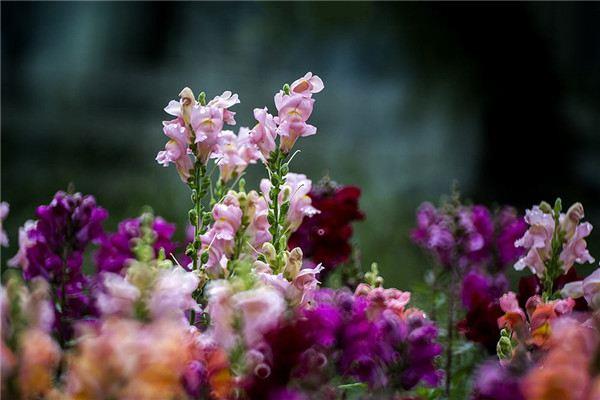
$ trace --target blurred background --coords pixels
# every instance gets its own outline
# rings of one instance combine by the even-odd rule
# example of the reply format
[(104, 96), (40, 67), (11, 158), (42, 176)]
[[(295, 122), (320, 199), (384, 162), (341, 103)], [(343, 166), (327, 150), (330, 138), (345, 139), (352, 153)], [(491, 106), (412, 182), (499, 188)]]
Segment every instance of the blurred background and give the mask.
[[(106, 227), (113, 231), (120, 219), (137, 215), (149, 203), (157, 213), (183, 227), (190, 195), (173, 168), (162, 168), (153, 160), (166, 141), (161, 131), (162, 108), (187, 85), (212, 97), (228, 88), (239, 93), (242, 103), (234, 108), (238, 125), (253, 125), (252, 108), (267, 106), (273, 111), (273, 93), (309, 70), (323, 77), (327, 89), (319, 95), (311, 122), (318, 127), (318, 135), (299, 141), (302, 152), (294, 161), (292, 170), (303, 172), (317, 182), (324, 174), (341, 183), (359, 185), (363, 191), (361, 205), (368, 218), (355, 228), (365, 264), (378, 260), (388, 284), (407, 289), (420, 280), (430, 261), (408, 240), (416, 207), (424, 200), (436, 201), (457, 182), (464, 197), (479, 204), (512, 204), (521, 211), (535, 203), (561, 196), (564, 203), (583, 202), (588, 220), (597, 227), (588, 244), (593, 255), (600, 256), (600, 4), (538, 3), (485, 4), (387, 3), (2, 3), (2, 79), (1, 197), (12, 205), (6, 225), (12, 246), (2, 252), (2, 263), (16, 252), (18, 226), (34, 215), (36, 205), (48, 202), (55, 192), (73, 182), (79, 192), (94, 194), (111, 215)], [(255, 166), (248, 180), (255, 183), (262, 171)]]

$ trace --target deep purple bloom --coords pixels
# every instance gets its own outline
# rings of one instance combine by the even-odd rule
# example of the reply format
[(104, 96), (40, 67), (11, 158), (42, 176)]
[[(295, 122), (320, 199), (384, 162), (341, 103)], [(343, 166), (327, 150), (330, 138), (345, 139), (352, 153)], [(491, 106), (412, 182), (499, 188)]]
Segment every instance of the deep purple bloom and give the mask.
[(183, 374), (182, 383), (185, 390), (188, 395), (193, 398), (198, 398), (207, 391), (208, 383), (208, 372), (204, 364), (196, 360), (190, 363)]
[(329, 185), (322, 185), (313, 189), (309, 194), (313, 206), (321, 212), (309, 218), (305, 218), (297, 231), (292, 234), (289, 241), (289, 248), (301, 247), (305, 258), (309, 259), (316, 264), (322, 264), (325, 269), (321, 276), (330, 271), (340, 264), (348, 261), (351, 254), (352, 248), (350, 241), (353, 233), (352, 222), (363, 219), (364, 215), (359, 208), (360, 188), (353, 186), (347, 186), (333, 187)]
[(509, 369), (500, 365), (498, 361), (494, 360), (486, 363), (481, 366), (476, 373), (475, 376), (472, 400), (525, 400), (521, 391), (518, 377), (511, 373)]
[(518, 260), (524, 253), (525, 249), (521, 247), (516, 247), (514, 243), (524, 235), (528, 227), (523, 217), (517, 215), (515, 210), (509, 207), (505, 207), (499, 212), (498, 219), (498, 234), (496, 242), (499, 263), (502, 268)]
[(94, 314), (93, 305), (88, 296), (91, 282), (82, 272), (83, 254), (89, 243), (99, 241), (104, 235), (102, 223), (108, 216), (107, 211), (97, 205), (94, 196), (57, 192), (49, 205), (39, 206), (36, 211), (37, 220), (26, 232), (27, 238), (15, 259), (23, 270), (23, 276), (27, 280), (40, 276), (46, 279), (55, 290), (53, 294), (56, 314), (55, 323), (60, 337), (67, 339), (72, 333), (72, 326), (68, 321), (78, 319)]
[[(103, 238), (99, 249), (95, 256), (96, 265), (99, 271), (105, 271), (118, 273), (125, 267), (128, 260), (135, 259), (133, 251), (136, 239), (141, 237), (141, 218), (133, 218), (127, 219), (118, 224), (118, 231)], [(171, 239), (176, 229), (174, 224), (169, 223), (160, 217), (156, 217), (152, 224), (152, 228), (155, 234), (155, 240), (153, 245), (155, 258), (162, 247), (167, 257), (177, 249), (177, 246)]]
[(499, 298), (508, 289), (508, 283), (504, 275), (500, 274), (493, 278), (473, 269), (463, 280), (461, 291), (461, 300), (467, 312), (466, 316), (458, 325), (459, 330), (464, 334), (466, 338), (476, 343), (480, 343), (493, 355), (496, 350), (496, 346), (500, 333), (497, 322), (498, 318), (504, 314), (499, 304)]

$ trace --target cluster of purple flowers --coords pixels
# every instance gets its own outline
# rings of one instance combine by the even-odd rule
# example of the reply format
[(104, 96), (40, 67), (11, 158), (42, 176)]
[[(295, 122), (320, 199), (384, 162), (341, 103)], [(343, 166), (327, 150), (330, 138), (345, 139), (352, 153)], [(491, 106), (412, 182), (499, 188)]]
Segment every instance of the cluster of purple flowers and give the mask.
[(332, 378), (339, 377), (351, 382), (362, 382), (374, 390), (410, 390), (420, 382), (434, 387), (441, 380), (441, 372), (435, 367), (434, 358), (443, 351), (437, 340), (437, 327), (418, 310), (405, 307), (411, 295), (394, 289), (371, 288), (363, 284), (354, 295), (348, 290), (319, 289), (314, 295), (314, 301), (299, 311), (293, 319), (277, 327), (265, 335), (269, 356), (265, 358), (270, 372), (267, 378), (254, 377), (249, 381), (247, 390), (251, 398), (279, 399), (282, 394), (291, 395), (288, 387), (303, 387), (293, 395), (303, 398), (313, 391), (334, 393), (337, 388), (332, 385)]
[(514, 242), (522, 236), (526, 229), (526, 224), (523, 218), (517, 216), (514, 209), (506, 207), (494, 214), (486, 207), (481, 205), (467, 206), (462, 205), (437, 208), (430, 203), (424, 203), (418, 208), (416, 221), (417, 225), (411, 234), (413, 241), (433, 254), (442, 265), (448, 268), (458, 268), (464, 271), (476, 267), (482, 267), (493, 272), (501, 270), (524, 253), (522, 249), (515, 247)]
[[(104, 271), (118, 273), (124, 268), (129, 260), (135, 259), (134, 248), (137, 239), (142, 236), (141, 223), (141, 217), (124, 220), (119, 223), (117, 232), (102, 237), (100, 247), (95, 256), (95, 261), (99, 271)], [(158, 257), (159, 251), (163, 249), (167, 257), (172, 254), (177, 250), (177, 244), (171, 240), (176, 229), (175, 225), (168, 222), (160, 217), (155, 217), (152, 223), (151, 227), (153, 234), (153, 258)]]
[(98, 242), (104, 235), (102, 223), (108, 216), (107, 211), (98, 205), (93, 196), (61, 192), (57, 192), (50, 204), (39, 206), (36, 211), (37, 220), (27, 222), (19, 233), (19, 250), (16, 256), (9, 261), (9, 265), (21, 267), (26, 281), (41, 276), (51, 284), (55, 298), (56, 327), (61, 337), (67, 338), (72, 334), (70, 320), (78, 319), (94, 313), (92, 302), (88, 294), (91, 281), (82, 271), (84, 251), (91, 242)]

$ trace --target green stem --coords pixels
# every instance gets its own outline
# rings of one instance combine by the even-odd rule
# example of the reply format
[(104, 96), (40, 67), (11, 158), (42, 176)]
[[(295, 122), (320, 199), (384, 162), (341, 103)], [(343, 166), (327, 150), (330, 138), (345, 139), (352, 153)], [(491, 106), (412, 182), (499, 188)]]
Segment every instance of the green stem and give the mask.
[(271, 202), (270, 207), (271, 207), (272, 215), (269, 221), (271, 225), (270, 231), (272, 235), (272, 243), (275, 249), (277, 257), (276, 271), (280, 268), (283, 260), (282, 252), (286, 249), (282, 245), (282, 238), (284, 233), (281, 228), (285, 220), (285, 212), (279, 204), (279, 196), (281, 192), (281, 187), (285, 182), (285, 176), (287, 173), (287, 165), (285, 162), (287, 155), (278, 149), (272, 153), (268, 163), (271, 174), (271, 189), (269, 194)]
[(453, 353), (454, 327), (455, 301), (455, 285), (454, 272), (450, 270), (450, 281), (448, 287), (449, 287), (447, 300), (448, 304), (447, 331), (446, 363), (445, 367), (446, 375), (445, 389), (446, 397), (450, 400), (452, 383)]

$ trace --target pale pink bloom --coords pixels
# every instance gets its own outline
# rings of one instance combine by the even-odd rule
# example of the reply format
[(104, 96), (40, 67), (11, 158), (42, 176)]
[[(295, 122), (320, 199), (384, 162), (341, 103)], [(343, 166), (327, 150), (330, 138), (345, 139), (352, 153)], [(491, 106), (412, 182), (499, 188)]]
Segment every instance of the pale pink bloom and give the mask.
[(566, 284), (561, 291), (561, 296), (576, 299), (581, 297), (585, 297), (586, 301), (591, 308), (595, 310), (600, 308), (600, 267), (591, 274), (581, 281), (570, 282)]
[(229, 181), (232, 177), (233, 173), (240, 174), (244, 171), (249, 164), (254, 163), (262, 156), (256, 146), (250, 142), (249, 129), (242, 127), (237, 136), (231, 131), (222, 131), (219, 136), (219, 141), (214, 152), (210, 157), (218, 160), (216, 162), (219, 167), (221, 180), (225, 182)]
[(101, 278), (103, 289), (97, 295), (96, 304), (101, 314), (106, 315), (111, 315), (132, 316), (135, 301), (139, 299), (141, 293), (138, 288), (130, 283), (122, 276), (118, 274), (107, 272), (103, 272)]
[(171, 139), (167, 143), (165, 146), (165, 150), (158, 153), (155, 160), (166, 168), (171, 163), (175, 164), (178, 172), (183, 182), (187, 182), (187, 180), (190, 176), (190, 171), (193, 167), (193, 164), (189, 156), (189, 140), (187, 130), (184, 126), (178, 123), (167, 123), (163, 128), (165, 135)]
[(321, 263), (313, 268), (304, 268), (299, 271), (297, 275), (293, 278), (292, 282), (293, 286), (304, 293), (310, 291), (317, 289), (319, 282), (316, 277), (324, 268)]
[(589, 253), (585, 239), (591, 233), (592, 227), (591, 223), (586, 222), (576, 226), (573, 234), (563, 246), (560, 256), (560, 260), (562, 263), (562, 267), (565, 273), (572, 267), (574, 263), (582, 264), (587, 263), (593, 263), (594, 259)]
[(263, 334), (267, 331), (275, 327), (281, 319), (283, 314), (286, 309), (286, 304), (282, 295), (276, 290), (266, 287), (258, 287), (258, 288), (240, 292), (235, 294), (231, 300), (236, 310), (240, 310), (242, 315), (243, 335), (245, 342), (248, 346), (252, 346), (262, 341)]
[(238, 201), (235, 195), (230, 193), (225, 196), (223, 200), (214, 206), (212, 212), (214, 222), (210, 229), (216, 231), (216, 239), (233, 240), (237, 231), (240, 226), (243, 214)]
[(521, 270), (528, 266), (533, 273), (542, 278), (545, 268), (544, 262), (550, 257), (552, 239), (555, 227), (555, 223), (552, 214), (544, 213), (538, 206), (534, 206), (531, 210), (526, 210), (525, 220), (530, 226), (523, 237), (515, 242), (515, 247), (522, 247), (528, 250), (527, 254), (516, 262), (514, 266), (515, 270)]
[(0, 202), (0, 246), (7, 247), (9, 244), (7, 235), (3, 227), (3, 222), (6, 218), (8, 216), (9, 210), (9, 203), (5, 202)]
[(254, 248), (260, 248), (264, 242), (268, 242), (273, 238), (269, 231), (270, 225), (268, 221), (268, 214), (269, 208), (266, 199), (253, 190), (248, 193), (248, 200), (253, 206), (254, 211), (250, 219), (250, 223), (247, 229), (247, 232), (250, 237), (250, 242)]
[(171, 100), (168, 104), (163, 110), (168, 114), (176, 117), (176, 120), (171, 122), (180, 121), (184, 124), (189, 124), (190, 120), (190, 114), (192, 107), (196, 105), (197, 102), (191, 89), (186, 87), (179, 93), (180, 99), (179, 101)]
[(155, 319), (172, 316), (184, 318), (184, 312), (188, 310), (200, 311), (199, 305), (192, 297), (193, 292), (197, 289), (199, 282), (199, 277), (193, 272), (187, 271), (180, 267), (176, 267), (169, 270), (161, 270), (154, 286), (148, 303), (148, 307), (152, 315)]
[(198, 152), (201, 161), (205, 163), (216, 148), (218, 141), (218, 137), (223, 127), (224, 122), (223, 117), (223, 109), (212, 106), (204, 106), (196, 105), (191, 112), (191, 125), (195, 135), (195, 143), (197, 144)]
[(557, 315), (561, 315), (570, 314), (572, 311), (575, 305), (575, 303), (574, 299), (570, 298), (565, 298), (567, 299), (562, 299), (554, 300), (552, 303), (554, 307), (554, 311), (555, 311)]
[(269, 157), (270, 153), (275, 150), (276, 146), (275, 142), (277, 126), (272, 115), (268, 113), (266, 106), (263, 110), (258, 108), (254, 109), (254, 116), (258, 123), (250, 132), (251, 142), (258, 146), (259, 149), (265, 160)]
[(596, 269), (593, 273), (583, 280), (582, 289), (586, 300), (592, 309), (600, 309), (600, 269)]
[(308, 194), (310, 193), (312, 186), (312, 182), (306, 176), (302, 174), (288, 173), (285, 178), (284, 186), (289, 186), (291, 195), (290, 200), (290, 205), (287, 217), (289, 228), (291, 232), (295, 231), (301, 225), (302, 221), (305, 216), (311, 217), (320, 211), (312, 206), (312, 201)]
[(230, 91), (226, 91), (221, 95), (216, 97), (206, 105), (210, 107), (215, 107), (223, 109), (223, 120), (226, 124), (235, 126), (236, 122), (234, 118), (236, 113), (227, 109), (240, 102), (238, 94), (234, 94)]
[(289, 153), (299, 137), (307, 137), (316, 134), (317, 130), (316, 127), (301, 121), (291, 121), (285, 120), (279, 126), (277, 132), (281, 136), (280, 148), (285, 153)]
[(36, 228), (37, 222), (35, 221), (29, 220), (25, 222), (24, 226), (19, 228), (19, 247), (18, 252), (6, 263), (11, 267), (21, 267), (24, 271), (28, 271), (29, 262), (27, 258), (27, 249), (35, 244), (36, 240), (30, 237), (30, 232)]
[(304, 77), (298, 79), (292, 83), (290, 87), (290, 91), (294, 93), (300, 94), (306, 97), (311, 97), (315, 93), (322, 91), (324, 87), (323, 81), (317, 75), (313, 75), (311, 72), (307, 72)]
[(313, 107), (315, 100), (296, 93), (285, 94), (282, 90), (275, 95), (274, 99), (275, 105), (278, 111), (278, 120), (281, 125), (284, 121), (297, 122), (306, 122), (309, 118), (313, 110)]
[[(290, 232), (294, 232), (301, 224), (304, 217), (307, 216), (311, 217), (321, 211), (313, 207), (311, 198), (308, 195), (312, 187), (312, 182), (303, 174), (288, 173), (285, 177), (285, 182), (281, 187), (281, 191), (279, 197), (280, 204), (287, 200), (285, 196), (289, 196), (290, 206), (287, 215), (287, 224)], [(271, 182), (267, 179), (262, 179), (260, 183), (260, 188), (264, 196), (268, 198), (271, 187)]]
[(212, 333), (215, 342), (226, 349), (231, 349), (234, 345), (236, 341), (235, 333), (233, 328), (234, 316), (234, 311), (232, 302), (233, 290), (230, 283), (225, 280), (213, 280), (208, 285), (206, 290), (208, 302), (207, 305), (207, 311), (211, 317), (210, 321)]
[(61, 349), (49, 334), (38, 329), (27, 329), (22, 334), (19, 341), (20, 345), (19, 369), (17, 377), (22, 399), (38, 398), (45, 398), (47, 393), (51, 390), (60, 360)]

